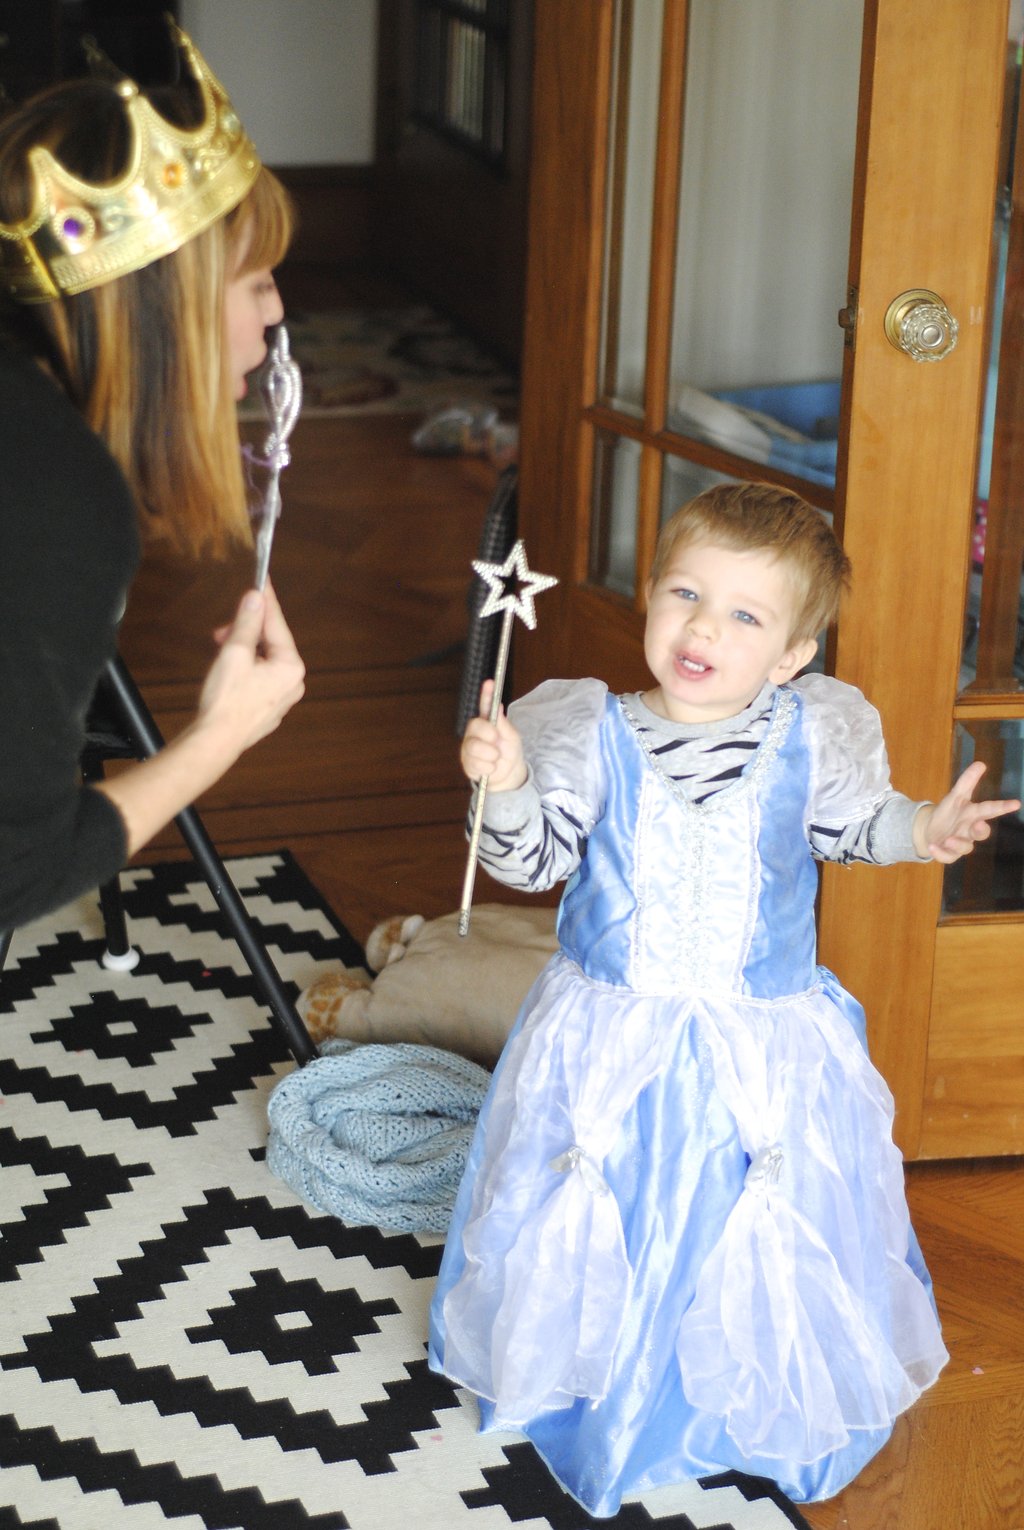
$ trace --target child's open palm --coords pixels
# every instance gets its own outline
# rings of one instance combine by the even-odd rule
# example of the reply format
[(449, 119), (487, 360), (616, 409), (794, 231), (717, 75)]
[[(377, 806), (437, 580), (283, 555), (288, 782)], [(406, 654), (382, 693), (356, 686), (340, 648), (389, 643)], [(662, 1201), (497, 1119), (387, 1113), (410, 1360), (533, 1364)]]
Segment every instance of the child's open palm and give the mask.
[(914, 843), (918, 852), (944, 864), (950, 864), (972, 851), (976, 843), (989, 837), (991, 820), (1019, 809), (1022, 803), (1015, 799), (974, 802), (973, 794), (986, 768), (984, 763), (976, 761), (967, 767), (948, 794), (932, 807), (924, 807), (914, 821)]

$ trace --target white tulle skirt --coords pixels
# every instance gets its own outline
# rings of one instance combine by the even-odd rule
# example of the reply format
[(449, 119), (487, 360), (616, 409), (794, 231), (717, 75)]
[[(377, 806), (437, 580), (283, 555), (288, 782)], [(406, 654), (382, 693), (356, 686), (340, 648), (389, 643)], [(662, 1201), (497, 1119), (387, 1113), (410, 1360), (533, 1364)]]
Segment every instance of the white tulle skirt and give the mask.
[(863, 1048), (861, 1009), (826, 971), (812, 990), (780, 1000), (642, 995), (590, 981), (563, 956), (543, 973), (506, 1048), (481, 1118), (453, 1221), (432, 1314), (431, 1363), (480, 1397), (485, 1426), (524, 1430), (562, 1483), (595, 1515), (614, 1514), (624, 1493), (732, 1468), (772, 1477), (796, 1500), (830, 1497), (882, 1446), (898, 1416), (934, 1381), (947, 1356), (905, 1203), (902, 1164), (891, 1137), (892, 1100)]

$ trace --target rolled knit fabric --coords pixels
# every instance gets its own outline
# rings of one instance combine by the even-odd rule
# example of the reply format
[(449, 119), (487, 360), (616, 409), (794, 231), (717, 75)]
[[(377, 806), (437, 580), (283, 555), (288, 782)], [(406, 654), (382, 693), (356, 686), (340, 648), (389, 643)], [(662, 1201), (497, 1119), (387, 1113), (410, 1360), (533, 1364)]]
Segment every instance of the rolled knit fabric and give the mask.
[(447, 1229), (479, 1111), (491, 1078), (486, 1070), (454, 1053), (409, 1043), (361, 1045), (340, 1039), (324, 1043), (320, 1057), (285, 1077), (273, 1090), (268, 1105), (269, 1131), (267, 1161), (269, 1169), (312, 1205), (349, 1223), (373, 1225), (393, 1231), (443, 1233)]

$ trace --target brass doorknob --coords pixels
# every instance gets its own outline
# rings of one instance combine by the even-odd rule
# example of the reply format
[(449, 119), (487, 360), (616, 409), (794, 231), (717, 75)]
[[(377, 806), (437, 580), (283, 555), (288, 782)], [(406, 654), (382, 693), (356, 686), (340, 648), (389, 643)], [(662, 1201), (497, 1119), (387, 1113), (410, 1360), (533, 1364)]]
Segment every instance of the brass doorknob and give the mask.
[(901, 294), (890, 303), (884, 319), (885, 333), (891, 344), (917, 362), (930, 362), (942, 360), (956, 347), (959, 329), (958, 323), (939, 296), (929, 289), (911, 289)]

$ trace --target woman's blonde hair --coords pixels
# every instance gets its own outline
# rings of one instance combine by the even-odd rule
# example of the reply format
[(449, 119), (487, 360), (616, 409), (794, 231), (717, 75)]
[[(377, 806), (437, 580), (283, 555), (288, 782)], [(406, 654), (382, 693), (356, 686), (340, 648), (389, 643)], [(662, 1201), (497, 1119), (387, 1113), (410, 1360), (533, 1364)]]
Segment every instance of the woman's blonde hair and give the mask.
[(681, 507), (665, 523), (660, 532), (650, 578), (652, 586), (660, 580), (676, 551), (686, 545), (712, 543), (738, 551), (764, 551), (783, 563), (793, 587), (795, 602), (793, 641), (813, 639), (837, 617), (842, 594), (849, 582), (850, 564), (824, 515), (793, 492), (763, 483), (743, 482), (712, 486)]
[[(47, 363), (121, 468), (133, 493), (145, 535), (166, 540), (188, 554), (222, 554), (232, 542), (252, 541), (232, 380), (224, 339), (224, 291), (228, 280), (281, 262), (293, 232), (290, 198), (275, 176), (264, 167), (242, 202), (226, 216), (160, 260), (89, 291), (6, 312), (7, 326)], [(125, 164), (128, 147), (122, 103), (108, 82), (72, 80), (39, 95), (0, 126), (0, 219), (10, 222), (27, 216), (32, 196), (26, 153), (41, 143), (74, 173), (97, 184), (114, 178)], [(162, 114), (188, 122), (196, 109), (185, 88), (151, 93)]]

